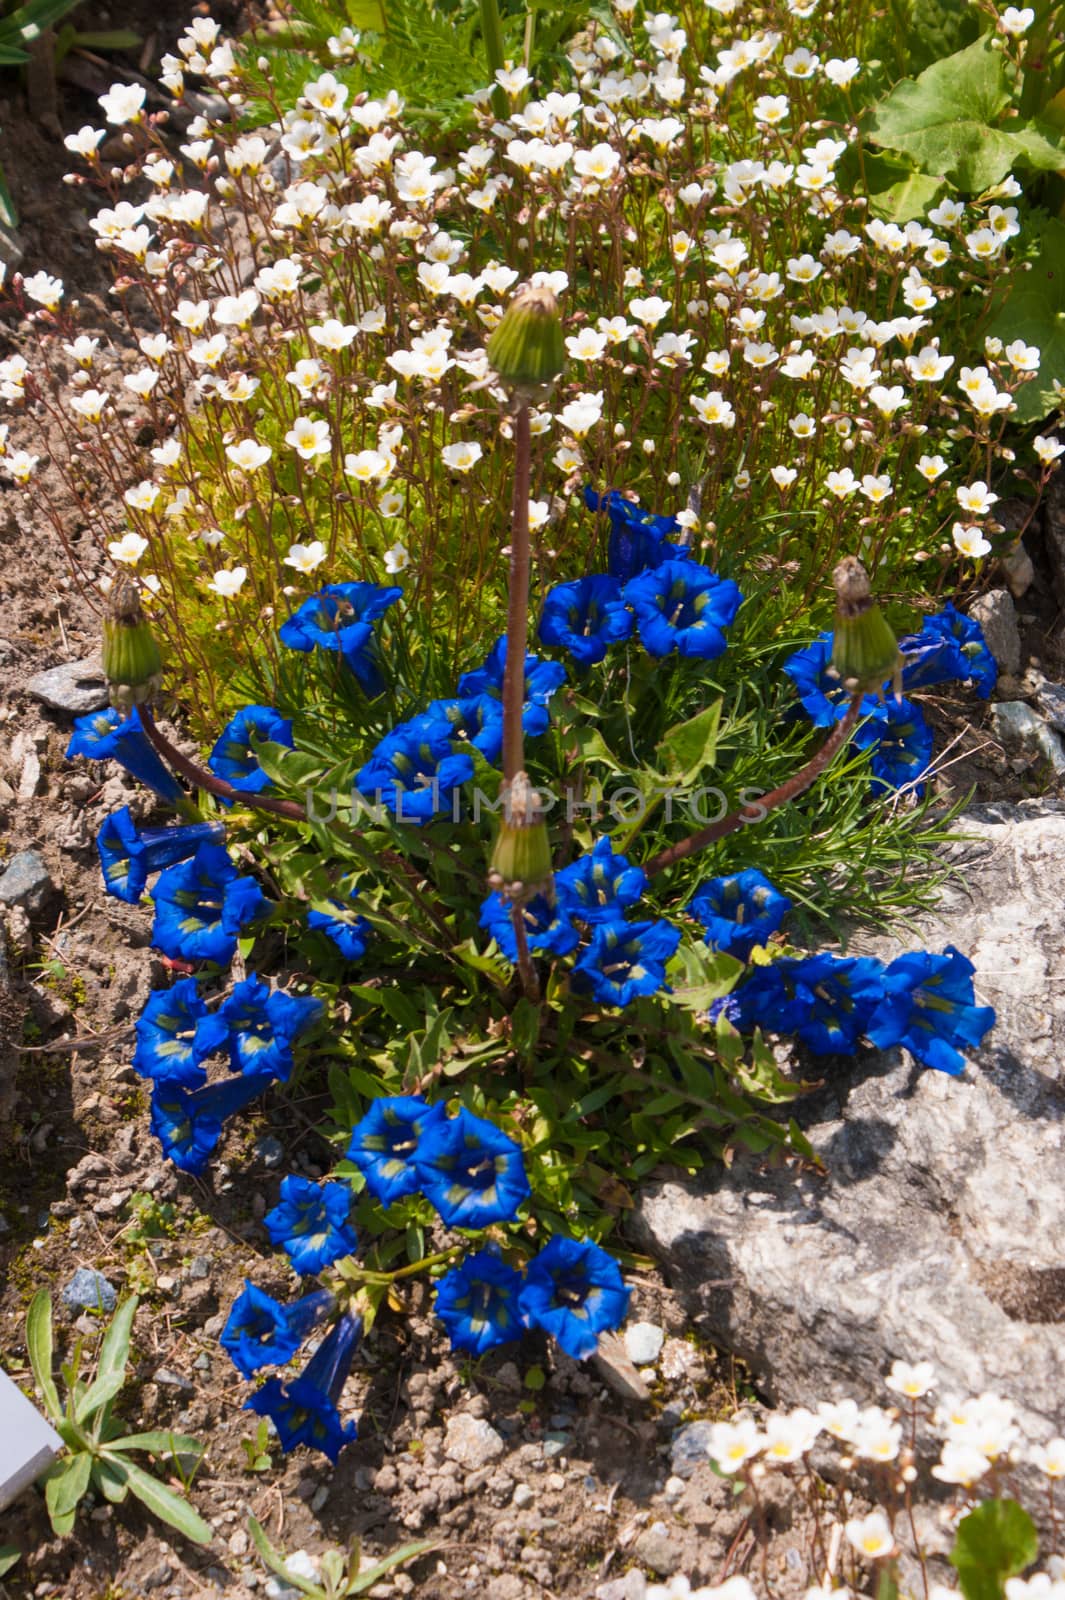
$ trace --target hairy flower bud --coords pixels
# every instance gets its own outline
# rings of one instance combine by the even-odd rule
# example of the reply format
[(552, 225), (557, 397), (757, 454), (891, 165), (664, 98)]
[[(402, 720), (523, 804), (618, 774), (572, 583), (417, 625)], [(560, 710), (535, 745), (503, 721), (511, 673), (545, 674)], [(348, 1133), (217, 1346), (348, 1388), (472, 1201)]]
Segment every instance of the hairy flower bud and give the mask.
[(108, 613), (103, 622), (102, 658), (104, 674), (108, 680), (111, 704), (127, 716), (135, 705), (144, 704), (158, 692), (162, 679), (162, 660), (152, 630), (143, 613), (136, 585), (128, 578), (124, 577), (114, 583)]
[(562, 372), (565, 358), (561, 323), (556, 296), (548, 287), (521, 288), (513, 298), (500, 322), (489, 339), (486, 348), (489, 362), (502, 381), (527, 403), (552, 384)]
[(532, 787), (526, 773), (522, 770), (503, 791), (503, 812), (490, 864), (489, 884), (507, 899), (521, 902), (541, 893), (551, 893), (553, 876), (550, 841), (540, 796)]
[(896, 637), (878, 605), (872, 598), (867, 574), (861, 563), (854, 557), (846, 557), (836, 567), (833, 576), (837, 599), (832, 661), (846, 688), (852, 693), (881, 691), (886, 679), (895, 679), (896, 696), (899, 692), (901, 659)]

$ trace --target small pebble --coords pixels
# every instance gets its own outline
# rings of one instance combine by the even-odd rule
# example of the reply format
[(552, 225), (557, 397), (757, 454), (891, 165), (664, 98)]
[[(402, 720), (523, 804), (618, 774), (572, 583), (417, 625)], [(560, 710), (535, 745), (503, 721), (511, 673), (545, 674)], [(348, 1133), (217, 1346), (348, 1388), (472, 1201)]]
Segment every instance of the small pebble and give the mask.
[(624, 1342), (626, 1353), (635, 1366), (652, 1365), (660, 1355), (665, 1339), (665, 1334), (662, 1328), (654, 1324), (646, 1322), (637, 1322), (626, 1327), (624, 1331)]
[(519, 1483), (515, 1488), (512, 1499), (512, 1503), (515, 1507), (520, 1509), (530, 1504), (534, 1498), (533, 1490), (526, 1483)]

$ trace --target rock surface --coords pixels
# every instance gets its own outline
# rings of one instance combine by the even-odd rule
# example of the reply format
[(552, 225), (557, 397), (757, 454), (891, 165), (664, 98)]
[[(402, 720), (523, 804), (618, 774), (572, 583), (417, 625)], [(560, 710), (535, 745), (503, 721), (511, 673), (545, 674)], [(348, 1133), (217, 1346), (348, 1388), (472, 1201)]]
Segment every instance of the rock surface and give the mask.
[(26, 692), (51, 708), (75, 715), (86, 714), (104, 707), (108, 704), (108, 689), (100, 661), (92, 658), (68, 663), (37, 673), (26, 685)]
[(31, 912), (41, 910), (56, 890), (45, 862), (36, 851), (26, 850), (14, 855), (0, 877), (0, 905), (20, 906)]
[(444, 1451), (447, 1458), (470, 1470), (477, 1470), (502, 1454), (505, 1447), (502, 1437), (487, 1421), (464, 1412), (451, 1416), (447, 1425)]
[(102, 1274), (86, 1267), (77, 1269), (60, 1294), (64, 1305), (71, 1309), (100, 1310), (107, 1312), (113, 1311), (117, 1303), (116, 1289)]
[(1014, 676), (1019, 672), (1021, 663), (1021, 641), (1016, 609), (1009, 590), (997, 589), (978, 596), (969, 607), (969, 615), (981, 625), (987, 645), (1003, 673)]
[(974, 808), (958, 822), (969, 841), (952, 848), (965, 866), (913, 938), (855, 942), (854, 950), (890, 958), (906, 947), (956, 944), (974, 960), (977, 1000), (997, 1007), (998, 1023), (961, 1079), (921, 1069), (897, 1052), (819, 1065), (827, 1083), (805, 1107), (801, 1121), (827, 1168), (826, 1176), (780, 1167), (770, 1170), (744, 1155), (703, 1187), (667, 1180), (647, 1189), (636, 1213), (637, 1240), (655, 1251), (708, 1337), (742, 1354), (777, 1404), (809, 1404), (846, 1395), (883, 1404), (882, 1377), (895, 1357), (934, 1360), (942, 1393), (997, 1391), (1015, 1400), (1028, 1436), (1045, 1440), (1065, 1419), (1065, 1060), (1065, 927), (1060, 908), (1065, 869), (1065, 803), (1030, 802)]
[(1022, 701), (1000, 701), (991, 706), (991, 725), (993, 733), (1007, 751), (1012, 751), (1030, 759), (1047, 763), (1056, 776), (1065, 775), (1065, 747), (1058, 736), (1041, 717)]

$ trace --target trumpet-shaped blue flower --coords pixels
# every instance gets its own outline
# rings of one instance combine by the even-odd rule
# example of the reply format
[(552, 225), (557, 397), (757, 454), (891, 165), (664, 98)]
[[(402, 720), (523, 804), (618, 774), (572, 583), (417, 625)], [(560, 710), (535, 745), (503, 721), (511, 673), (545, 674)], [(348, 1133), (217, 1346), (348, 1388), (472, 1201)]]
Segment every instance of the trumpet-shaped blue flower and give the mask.
[(225, 1120), (243, 1109), (274, 1081), (272, 1073), (264, 1072), (230, 1078), (189, 1092), (169, 1080), (157, 1081), (152, 1094), (150, 1123), (152, 1132), (160, 1139), (165, 1157), (181, 1170), (194, 1174), (202, 1173), (220, 1138)]
[(910, 657), (903, 671), (903, 686), (908, 690), (954, 679), (970, 684), (980, 698), (987, 700), (997, 680), (997, 664), (987, 645), (979, 623), (956, 610), (949, 601), (938, 615), (925, 618), (919, 632), (900, 641), (900, 650)]
[(591, 850), (555, 874), (555, 886), (560, 903), (564, 903), (573, 918), (588, 925), (622, 920), (626, 910), (638, 903), (646, 888), (646, 876), (641, 868), (632, 865), (623, 854), (615, 854), (609, 836), (600, 836)]
[(138, 903), (150, 875), (193, 856), (202, 843), (223, 843), (226, 829), (222, 823), (208, 822), (138, 831), (127, 806), (123, 807), (106, 818), (98, 833), (97, 846), (107, 892), (129, 903)]
[(459, 787), (474, 776), (474, 763), (467, 754), (453, 752), (451, 744), (452, 727), (446, 720), (421, 717), (399, 725), (380, 741), (356, 777), (356, 786), (363, 795), (388, 808), (397, 821), (424, 825), (441, 813), (454, 813)]
[(350, 582), (325, 586), (306, 601), (279, 628), (279, 638), (288, 647), (305, 653), (319, 648), (340, 654), (367, 694), (373, 698), (384, 688), (377, 657), (373, 625), (403, 593), (399, 586), (381, 586), (366, 582)]
[(181, 786), (163, 763), (143, 731), (138, 711), (135, 707), (128, 719), (123, 719), (119, 712), (111, 708), (75, 719), (73, 733), (66, 750), (67, 757), (81, 756), (94, 760), (114, 759), (142, 783), (171, 805), (183, 798)]
[(315, 1291), (292, 1303), (282, 1304), (246, 1279), (245, 1288), (232, 1305), (226, 1324), (220, 1336), (220, 1343), (243, 1376), (250, 1379), (262, 1366), (286, 1364), (311, 1330), (335, 1305), (334, 1295), (324, 1290)]
[(237, 871), (224, 848), (213, 844), (200, 845), (192, 860), (174, 865), (160, 875), (152, 892), (155, 909), (151, 944), (172, 959), (190, 961), (213, 961), (220, 965), (227, 965), (236, 950), (236, 937), (223, 927), (222, 912), (226, 887), (238, 877)]
[(222, 929), (229, 934), (238, 936), (255, 925), (264, 923), (276, 908), (276, 903), (264, 894), (257, 881), (248, 875), (232, 879), (224, 888), (221, 916)]
[(354, 1420), (343, 1424), (337, 1408), (362, 1331), (362, 1320), (348, 1311), (337, 1320), (300, 1377), (283, 1386), (278, 1378), (271, 1379), (246, 1401), (246, 1408), (273, 1421), (285, 1454), (301, 1444), (320, 1450), (335, 1464), (342, 1448), (357, 1437)]
[(420, 1182), (416, 1161), (422, 1138), (447, 1115), (443, 1104), (429, 1105), (417, 1096), (380, 1097), (372, 1102), (367, 1112), (353, 1128), (346, 1155), (364, 1175), (368, 1189), (383, 1205), (389, 1206), (399, 1199), (417, 1191)]
[(733, 622), (743, 597), (734, 581), (720, 578), (703, 565), (692, 560), (669, 560), (627, 582), (621, 596), (634, 610), (641, 641), (650, 655), (661, 658), (675, 652), (684, 657), (715, 659), (726, 649), (725, 629)]
[[(794, 653), (784, 662), (783, 671), (795, 684), (800, 703), (815, 726), (828, 727), (841, 718), (849, 705), (851, 698), (832, 662), (833, 632), (825, 632), (809, 646)], [(871, 705), (876, 705), (875, 697), (867, 697)]]
[[(566, 680), (566, 671), (562, 664), (542, 659), (527, 652), (525, 663), (523, 730), (528, 736), (537, 736), (545, 732), (550, 723), (548, 702)], [(498, 639), (481, 667), (460, 676), (458, 687), (460, 697), (488, 696), (500, 705), (500, 740), (501, 736), (502, 692), (507, 652), (507, 638), (505, 634)], [(498, 751), (487, 759), (497, 760)]]
[(478, 1357), (520, 1336), (522, 1329), (519, 1296), (522, 1285), (521, 1275), (507, 1266), (489, 1249), (466, 1257), (438, 1281), (435, 1305), (436, 1315), (447, 1328), (453, 1348), (468, 1350)]
[(882, 964), (871, 958), (839, 957), (824, 953), (800, 958), (784, 958), (755, 969), (733, 996), (742, 1014), (741, 1029), (756, 1025), (766, 1031), (797, 1035), (814, 1054), (853, 1054), (883, 997)]
[(271, 707), (250, 704), (237, 712), (227, 725), (212, 749), (208, 762), (210, 770), (240, 792), (255, 794), (270, 789), (270, 780), (259, 764), (253, 748), (253, 741), (269, 741), (293, 748), (292, 724)]
[(471, 743), (492, 764), (497, 764), (501, 753), (503, 720), (502, 702), (492, 694), (481, 694), (432, 700), (423, 715), (433, 723), (447, 723), (450, 739), (457, 743)]
[(704, 938), (709, 947), (745, 960), (756, 945), (763, 945), (780, 926), (792, 905), (790, 899), (775, 888), (758, 869), (746, 869), (741, 872), (712, 879), (700, 886), (692, 898), (689, 909), (704, 925)]
[[(544, 894), (538, 894), (522, 905), (521, 913), (530, 949), (546, 954), (565, 955), (575, 949), (579, 941), (579, 934), (570, 921), (568, 904), (560, 898), (552, 901)], [(510, 903), (503, 900), (497, 892), (493, 892), (482, 902), (479, 925), (490, 933), (507, 959), (513, 963), (517, 962), (517, 950)]]
[(284, 1249), (297, 1273), (311, 1277), (342, 1257), (354, 1254), (358, 1248), (355, 1233), (349, 1222), (353, 1196), (349, 1185), (332, 1181), (321, 1185), (291, 1174), (282, 1180), (279, 1205), (266, 1214), (264, 1222), (272, 1243)]
[(326, 902), (327, 910), (312, 909), (307, 916), (307, 925), (324, 933), (348, 962), (357, 961), (365, 955), (371, 925), (356, 910), (358, 888), (351, 885), (344, 897), (330, 897)]
[(932, 731), (919, 708), (910, 701), (889, 699), (881, 705), (874, 705), (866, 719), (859, 723), (852, 738), (856, 749), (872, 749), (873, 753), (870, 765), (873, 793), (878, 795), (908, 786), (918, 798), (925, 788), (921, 781), (931, 762), (934, 741)]
[(606, 511), (610, 525), (607, 562), (609, 575), (620, 583), (624, 583), (648, 569), (687, 553), (686, 541), (671, 542), (671, 535), (681, 532), (675, 517), (653, 514), (612, 488), (602, 495), (587, 485), (584, 491), (585, 503), (590, 510)]
[(665, 967), (680, 942), (680, 930), (667, 922), (651, 920), (628, 922), (618, 920), (595, 925), (590, 945), (575, 965), (572, 976), (573, 988), (579, 992), (589, 992), (601, 1003), (623, 1008), (638, 997), (655, 994), (665, 987)]
[(616, 1260), (594, 1243), (566, 1239), (556, 1234), (529, 1264), (519, 1299), (521, 1311), (529, 1325), (544, 1329), (573, 1358), (582, 1359), (595, 1352), (600, 1332), (616, 1329), (625, 1317), (630, 1297)]
[(530, 1191), (520, 1147), (492, 1123), (461, 1108), (453, 1119), (437, 1121), (422, 1133), (414, 1158), (420, 1188), (449, 1227), (481, 1228), (493, 1222), (513, 1220)]
[(202, 1087), (207, 1079), (201, 1063), (223, 1045), (227, 1036), (224, 1024), (208, 1011), (193, 978), (183, 978), (166, 990), (152, 990), (135, 1027), (137, 1043), (131, 1064), (138, 1073), (157, 1082), (173, 1082), (188, 1090)]
[(620, 597), (620, 585), (616, 579), (607, 575), (590, 575), (552, 588), (545, 597), (539, 627), (539, 637), (544, 644), (566, 650), (584, 667), (602, 662), (610, 645), (629, 639), (633, 630), (633, 616)]
[(294, 1067), (293, 1046), (303, 1032), (315, 1022), (323, 1011), (322, 1002), (310, 996), (295, 996), (269, 986), (254, 974), (235, 986), (231, 994), (219, 1009), (218, 1014), (228, 1029), (231, 1065), (233, 1070), (247, 1075), (266, 1073), (286, 1082)]
[(948, 945), (940, 956), (924, 951), (906, 953), (891, 963), (883, 974), (883, 999), (866, 1030), (871, 1041), (882, 1049), (902, 1044), (924, 1065), (955, 1076), (965, 1068), (962, 1049), (977, 1047), (996, 1020), (994, 1008), (975, 1005), (972, 962), (954, 947)]

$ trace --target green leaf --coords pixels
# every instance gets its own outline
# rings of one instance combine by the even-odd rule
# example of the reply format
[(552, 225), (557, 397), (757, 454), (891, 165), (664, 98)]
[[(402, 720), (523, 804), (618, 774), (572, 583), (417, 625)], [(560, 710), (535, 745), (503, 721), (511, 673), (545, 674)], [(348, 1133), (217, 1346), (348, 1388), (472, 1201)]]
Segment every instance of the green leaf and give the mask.
[(184, 1499), (134, 1463), (128, 1461), (123, 1463), (130, 1490), (148, 1509), (191, 1541), (202, 1545), (209, 1544), (214, 1536), (214, 1531)]
[(1010, 101), (1004, 54), (992, 48), (990, 35), (985, 35), (963, 50), (931, 65), (915, 79), (903, 80), (874, 111), (869, 136), (874, 143), (909, 154), (926, 174), (948, 177), (967, 192), (980, 192), (1001, 180), (1017, 159), (1020, 147), (1014, 134), (993, 126)]
[(942, 178), (929, 176), (914, 169), (908, 171), (894, 183), (870, 196), (870, 212), (883, 220), (900, 224), (923, 217), (939, 197), (945, 186)]
[(61, 1524), (69, 1530), (78, 1504), (88, 1489), (93, 1460), (91, 1454), (85, 1451), (53, 1464), (45, 1474), (45, 1495), (48, 1512), (53, 1527), (58, 1532)]
[(50, 1418), (56, 1423), (65, 1419), (53, 1375), (53, 1335), (51, 1298), (47, 1290), (41, 1288), (34, 1297), (27, 1312), (26, 1335), (28, 1352), (35, 1380), (42, 1394)]
[(105, 1498), (114, 1504), (121, 1504), (127, 1499), (129, 1486), (125, 1463), (115, 1458), (98, 1457), (93, 1466), (93, 1481)]
[(355, 1596), (364, 1594), (381, 1580), (383, 1576), (395, 1568), (420, 1556), (439, 1548), (442, 1541), (438, 1540), (416, 1542), (405, 1546), (360, 1572), (348, 1590), (348, 1595)]
[(663, 767), (672, 781), (683, 784), (692, 782), (703, 770), (714, 765), (723, 701), (719, 698), (690, 719), (669, 729), (657, 747)]
[(248, 1525), (252, 1539), (261, 1558), (266, 1566), (286, 1583), (308, 1595), (316, 1595), (321, 1593), (319, 1586), (301, 1575), (291, 1571), (286, 1565), (282, 1556), (270, 1542), (264, 1530), (255, 1517), (250, 1515)]
[(1010, 274), (1010, 282), (1003, 287), (1000, 309), (992, 316), (989, 332), (1007, 343), (1019, 339), (1040, 349), (1041, 357), (1038, 375), (1020, 387), (1015, 396), (1017, 420), (1024, 424), (1038, 421), (1055, 408), (1054, 380), (1065, 381), (1065, 269), (1065, 222), (1049, 217), (1038, 228), (1039, 253), (1029, 272)]
[(198, 1459), (204, 1452), (204, 1445), (193, 1437), (164, 1430), (155, 1430), (121, 1437), (109, 1442), (108, 1449), (115, 1451), (142, 1449), (160, 1457), (171, 1456), (194, 1456)]
[(123, 1302), (115, 1312), (102, 1343), (98, 1361), (96, 1378), (76, 1407), (76, 1421), (81, 1425), (118, 1394), (125, 1380), (133, 1321), (138, 1304), (138, 1296), (133, 1296)]
[(4, 1576), (21, 1558), (21, 1552), (15, 1545), (0, 1545), (0, 1577)]
[(962, 1592), (967, 1600), (1001, 1600), (1006, 1579), (1021, 1573), (1037, 1559), (1039, 1547), (1038, 1534), (1033, 1520), (1020, 1504), (1012, 1500), (988, 1500), (970, 1512), (961, 1520), (949, 1559), (957, 1571)]
[(345, 8), (349, 24), (356, 29), (384, 33), (387, 28), (386, 11), (382, 0), (345, 0)]

